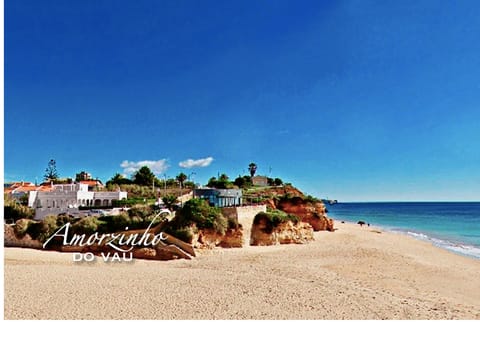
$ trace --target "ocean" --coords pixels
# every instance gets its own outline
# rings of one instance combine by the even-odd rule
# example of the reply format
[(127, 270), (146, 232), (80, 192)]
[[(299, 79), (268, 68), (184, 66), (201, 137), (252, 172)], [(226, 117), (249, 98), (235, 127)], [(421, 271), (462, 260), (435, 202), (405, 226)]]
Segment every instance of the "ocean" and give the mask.
[(375, 203), (339, 203), (332, 205), (326, 205), (329, 217), (339, 220), (343, 220), (355, 223), (362, 220), (376, 227), (389, 231), (404, 233), (410, 236), (433, 243), (435, 245), (460, 254), (480, 259), (480, 202), (379, 202)]

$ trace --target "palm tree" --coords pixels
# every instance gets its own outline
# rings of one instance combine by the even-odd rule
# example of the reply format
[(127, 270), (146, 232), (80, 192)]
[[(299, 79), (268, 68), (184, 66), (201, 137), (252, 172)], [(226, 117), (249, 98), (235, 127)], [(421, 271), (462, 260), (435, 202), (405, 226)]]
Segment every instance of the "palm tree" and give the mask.
[(180, 174), (176, 176), (176, 180), (180, 182), (181, 186), (182, 187), (183, 187), (183, 183), (186, 181), (187, 177), (187, 175), (185, 173), (181, 172)]
[(257, 169), (257, 165), (256, 164), (252, 162), (252, 163), (249, 164), (249, 169), (248, 167), (251, 177), (253, 177), (254, 176)]

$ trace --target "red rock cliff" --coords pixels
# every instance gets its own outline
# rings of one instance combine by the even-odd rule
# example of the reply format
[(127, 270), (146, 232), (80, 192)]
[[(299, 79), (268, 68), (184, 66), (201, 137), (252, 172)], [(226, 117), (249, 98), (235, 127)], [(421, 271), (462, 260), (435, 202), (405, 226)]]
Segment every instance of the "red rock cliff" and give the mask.
[(321, 202), (316, 202), (298, 196), (296, 197), (280, 199), (276, 204), (276, 208), (289, 214), (292, 214), (300, 218), (301, 221), (308, 223), (312, 226), (315, 231), (323, 231), (321, 230), (333, 231), (333, 219), (328, 218), (326, 215), (326, 210), (324, 204)]
[(291, 220), (279, 223), (276, 227), (272, 227), (269, 224), (267, 219), (259, 218), (256, 223), (253, 224), (251, 232), (251, 245), (264, 246), (268, 245), (289, 244), (303, 244), (314, 240), (313, 229), (310, 224), (299, 221), (295, 222)]

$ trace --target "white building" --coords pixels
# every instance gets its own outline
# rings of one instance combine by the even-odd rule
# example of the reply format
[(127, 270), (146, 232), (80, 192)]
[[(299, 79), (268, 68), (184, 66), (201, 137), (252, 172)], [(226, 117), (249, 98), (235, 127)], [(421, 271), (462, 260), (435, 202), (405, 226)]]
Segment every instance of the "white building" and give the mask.
[(35, 208), (37, 220), (49, 214), (57, 215), (62, 213), (78, 211), (79, 206), (105, 207), (112, 206), (113, 200), (118, 200), (127, 199), (127, 192), (118, 191), (114, 192), (108, 191), (88, 191), (88, 184), (77, 183), (71, 184), (52, 185), (50, 191), (29, 191), (28, 206)]

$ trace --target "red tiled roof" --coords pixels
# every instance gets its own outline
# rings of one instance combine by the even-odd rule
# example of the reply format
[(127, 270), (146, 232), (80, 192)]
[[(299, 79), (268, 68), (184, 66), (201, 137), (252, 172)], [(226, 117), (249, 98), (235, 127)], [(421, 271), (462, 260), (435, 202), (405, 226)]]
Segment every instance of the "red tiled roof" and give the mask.
[(38, 187), (40, 186), (25, 186), (21, 187), (17, 187), (19, 188), (15, 189), (15, 192), (25, 192), (34, 191), (40, 188)]
[(27, 182), (14, 182), (8, 187), (4, 189), (4, 193), (8, 193), (7, 194), (14, 192), (12, 191), (20, 192), (24, 192), (36, 190), (38, 187), (39, 186), (35, 186), (33, 183)]
[(12, 184), (11, 182), (9, 188), (15, 188), (27, 186), (36, 186), (33, 183), (29, 182), (13, 182)]
[(53, 187), (49, 186), (51, 185), (46, 186), (48, 185), (43, 185), (39, 187), (38, 190), (39, 191), (45, 192), (52, 191), (53, 191)]
[(95, 180), (83, 180), (79, 182), (82, 184), (86, 184), (90, 186), (102, 185), (103, 184), (99, 181)]

